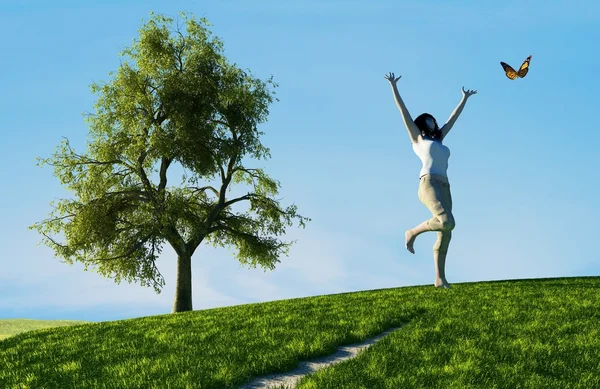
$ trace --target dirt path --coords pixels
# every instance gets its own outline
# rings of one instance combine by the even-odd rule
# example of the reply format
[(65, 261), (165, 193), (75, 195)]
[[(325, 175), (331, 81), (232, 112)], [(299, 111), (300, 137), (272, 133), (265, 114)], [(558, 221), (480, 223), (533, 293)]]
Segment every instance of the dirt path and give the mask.
[(295, 388), (298, 380), (304, 376), (326, 367), (330, 365), (335, 364), (354, 357), (362, 350), (369, 347), (383, 337), (402, 327), (396, 327), (388, 330), (377, 336), (360, 343), (340, 347), (336, 352), (328, 356), (322, 357), (308, 361), (300, 362), (298, 368), (290, 372), (275, 374), (259, 377), (243, 386), (239, 389), (256, 389), (271, 388), (283, 385), (290, 389)]

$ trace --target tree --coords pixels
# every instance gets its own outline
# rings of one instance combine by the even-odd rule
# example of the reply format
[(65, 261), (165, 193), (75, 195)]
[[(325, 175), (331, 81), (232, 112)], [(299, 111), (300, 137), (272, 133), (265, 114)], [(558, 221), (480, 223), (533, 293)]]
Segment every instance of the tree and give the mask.
[[(273, 270), (281, 254), (287, 255), (291, 243), (277, 240), (296, 219), (303, 228), (308, 218), (298, 215), (295, 204), (283, 209), (275, 197), (281, 185), (259, 168), (246, 168), (241, 161), (245, 155), (259, 160), (270, 158), (269, 150), (260, 143), (257, 125), (266, 121), (274, 93), (267, 86), (277, 87), (271, 78), (265, 82), (229, 63), (222, 53), (224, 44), (217, 38), (210, 39), (207, 19), (196, 19), (183, 12), (187, 34), (182, 33), (180, 26), (171, 31), (172, 19), (152, 13), (150, 19), (139, 31), (139, 39), (119, 54), (133, 61), (122, 61), (111, 82), (91, 85), (92, 92), (99, 95), (94, 107), (96, 112), (85, 116), (91, 132), (87, 154), (78, 155), (65, 137), (51, 158), (38, 158), (38, 166), (51, 165), (62, 184), (75, 194), (75, 200), (60, 199), (48, 219), (30, 226), (43, 235), (42, 242), (54, 250), (55, 256), (72, 265), (74, 260), (88, 266), (93, 265), (100, 274), (115, 280), (139, 281), (142, 286), (152, 286), (158, 294), (165, 282), (155, 264), (165, 241), (171, 245), (178, 256), (176, 287), (172, 313), (192, 310), (191, 257), (204, 240), (216, 246), (236, 246), (238, 260), (243, 264)], [(181, 187), (167, 187), (167, 170), (174, 161), (192, 172), (191, 178), (184, 175)], [(240, 197), (228, 199), (226, 195), (235, 183), (245, 183), (254, 190)], [(234, 213), (231, 206), (241, 201), (250, 205), (247, 211)], [(59, 243), (50, 234), (64, 233), (65, 242)], [(158, 173), (159, 183), (150, 182), (150, 172)], [(220, 183), (214, 186), (207, 185), (211, 180)]]

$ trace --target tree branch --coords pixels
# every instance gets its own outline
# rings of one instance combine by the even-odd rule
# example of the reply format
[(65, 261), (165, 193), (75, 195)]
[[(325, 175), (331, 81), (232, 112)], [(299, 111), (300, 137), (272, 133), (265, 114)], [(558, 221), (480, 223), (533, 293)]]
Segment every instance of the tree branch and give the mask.
[(226, 178), (225, 175), (225, 173), (223, 168), (219, 163), (220, 175), (221, 173), (222, 182), (224, 182)]
[[(222, 208), (225, 202), (225, 196), (227, 188), (232, 178), (234, 166), (238, 158), (238, 153), (234, 153), (230, 158), (227, 167), (227, 173), (223, 180), (222, 178), (222, 183), (219, 195), (219, 203)], [(221, 168), (222, 176), (223, 178), (224, 174), (223, 169)]]
[(147, 150), (146, 152), (145, 150), (141, 152), (140, 156), (137, 161), (139, 165), (139, 169), (138, 172), (140, 173), (140, 177), (148, 193), (151, 194), (152, 192), (152, 186), (147, 176), (143, 167), (143, 163), (147, 155)]
[(233, 173), (233, 169), (238, 157), (238, 153), (236, 153), (230, 157), (227, 168), (227, 181), (230, 181)]
[[(77, 159), (82, 162), (73, 162), (74, 165), (110, 165), (117, 164), (125, 166), (131, 170), (136, 170), (124, 161), (117, 159), (106, 161), (100, 161), (75, 153), (71, 147), (69, 142), (67, 138), (63, 137), (66, 141), (66, 144), (71, 154)], [(67, 168), (71, 166), (49, 162), (46, 163), (51, 166), (63, 167)], [(55, 153), (54, 156), (60, 156)]]
[(54, 222), (56, 221), (65, 219), (70, 217), (74, 217), (78, 214), (70, 214), (60, 217), (58, 217), (50, 219), (46, 219), (46, 220), (41, 222), (42, 224)]
[(166, 186), (167, 182), (167, 178), (166, 174), (167, 170), (170, 165), (172, 161), (173, 160), (168, 158), (164, 157), (163, 157), (161, 162), (160, 171), (160, 182), (158, 187), (158, 191), (164, 190)]
[(231, 205), (240, 201), (249, 200), (254, 197), (256, 196), (256, 195), (252, 193), (247, 193), (249, 194), (233, 199), (228, 201), (223, 204), (223, 208), (225, 208)]
[(252, 177), (258, 179), (260, 178), (258, 174), (252, 173), (259, 170), (260, 169), (251, 169), (243, 168), (242, 166), (238, 166), (233, 169), (233, 172), (241, 171), (246, 173), (250, 175)]
[(163, 122), (167, 119), (167, 115), (166, 114), (163, 110), (163, 103), (161, 102), (156, 112), (155, 124), (158, 126), (161, 126)]
[(181, 236), (177, 230), (172, 225), (164, 226), (165, 237), (172, 246), (178, 255), (182, 255), (182, 251), (185, 251), (187, 247)]
[(221, 228), (219, 229), (226, 231), (227, 231), (234, 235), (237, 235), (249, 238), (260, 239), (260, 237), (255, 235), (254, 235), (244, 232), (238, 230), (224, 225), (220, 225)]
[[(85, 162), (74, 162), (73, 165), (111, 165), (120, 163), (124, 163), (123, 161), (119, 160), (115, 160), (107, 161), (103, 162), (90, 159), (91, 160), (89, 160)], [(70, 166), (48, 162), (48, 165), (52, 166), (63, 167), (70, 167)], [(84, 159), (82, 156), (80, 159)]]
[(188, 189), (193, 189), (193, 192), (198, 192), (202, 193), (206, 191), (206, 190), (210, 190), (218, 197), (219, 197), (219, 193), (214, 187), (210, 186), (205, 186), (201, 188), (193, 187), (188, 187)]
[(60, 248), (66, 249), (69, 247), (64, 245), (63, 245), (55, 241), (49, 236), (46, 233), (42, 232), (42, 236), (43, 235), (54, 244), (57, 246), (62, 247)]
[(180, 49), (179, 47), (179, 52), (174, 48), (175, 53), (177, 58), (179, 62), (180, 67), (179, 71), (184, 72), (184, 67), (182, 58), (185, 47), (186, 46), (185, 37), (181, 32), (178, 25), (177, 31), (176, 31), (181, 38), (181, 42), (182, 42)]
[(113, 173), (114, 175), (119, 176), (123, 179), (127, 177), (133, 173), (128, 169), (122, 169)]
[[(152, 117), (154, 123), (159, 126), (165, 121), (167, 117), (166, 115), (163, 111), (163, 102), (161, 101), (156, 111), (153, 110)], [(150, 79), (148, 79), (147, 86), (150, 90), (150, 96), (155, 97), (159, 95), (159, 89), (153, 85), (152, 84)]]

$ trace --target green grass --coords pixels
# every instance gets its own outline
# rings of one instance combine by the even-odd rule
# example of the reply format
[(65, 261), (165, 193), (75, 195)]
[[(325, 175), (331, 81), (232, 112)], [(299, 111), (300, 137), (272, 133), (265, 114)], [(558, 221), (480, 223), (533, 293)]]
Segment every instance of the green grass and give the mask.
[(455, 284), (448, 290), (439, 290), (430, 285), (366, 291), (253, 304), (191, 312), (39, 330), (17, 334), (0, 342), (0, 388), (235, 388), (260, 375), (293, 369), (298, 361), (332, 353), (338, 346), (359, 342), (393, 327), (407, 324), (351, 359), (304, 377), (298, 388), (336, 388), (511, 388), (600, 388), (600, 277), (519, 280)]
[(90, 323), (85, 321), (63, 320), (45, 320), (23, 319), (0, 319), (0, 340), (2, 340), (20, 333), (41, 329), (75, 325), (86, 323)]

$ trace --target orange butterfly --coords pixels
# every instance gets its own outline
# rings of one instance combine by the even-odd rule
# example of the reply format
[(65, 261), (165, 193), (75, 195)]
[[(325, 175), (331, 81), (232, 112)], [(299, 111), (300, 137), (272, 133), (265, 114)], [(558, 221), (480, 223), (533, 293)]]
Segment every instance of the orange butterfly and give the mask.
[(519, 71), (515, 71), (511, 66), (504, 62), (500, 62), (500, 63), (503, 68), (505, 72), (507, 77), (512, 80), (516, 79), (518, 77), (522, 78), (525, 77), (528, 72), (529, 64), (532, 57), (531, 54), (523, 63), (520, 68)]

